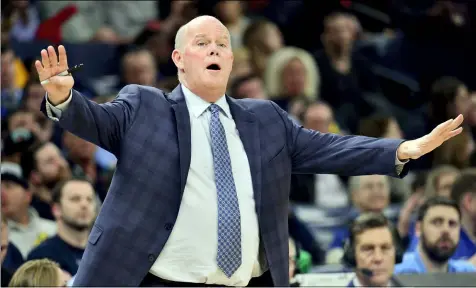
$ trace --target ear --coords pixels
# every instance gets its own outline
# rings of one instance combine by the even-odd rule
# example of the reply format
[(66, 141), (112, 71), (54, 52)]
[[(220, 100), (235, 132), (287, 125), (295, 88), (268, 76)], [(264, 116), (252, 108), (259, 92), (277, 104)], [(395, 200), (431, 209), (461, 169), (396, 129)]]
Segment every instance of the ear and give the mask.
[(174, 63), (180, 72), (183, 72), (184, 68), (183, 63), (183, 59), (182, 54), (179, 50), (175, 49), (172, 53), (172, 59)]
[(420, 237), (421, 233), (422, 235), (422, 230), (421, 232), (422, 228), (421, 221), (417, 221), (415, 225), (415, 234), (419, 239)]
[(472, 196), (472, 193), (465, 193), (461, 200), (461, 204), (462, 208), (466, 210), (470, 210), (472, 200), (474, 200)]
[(54, 215), (55, 219), (59, 219), (61, 216), (61, 209), (57, 203), (54, 203), (51, 208), (52, 210), (52, 214)]

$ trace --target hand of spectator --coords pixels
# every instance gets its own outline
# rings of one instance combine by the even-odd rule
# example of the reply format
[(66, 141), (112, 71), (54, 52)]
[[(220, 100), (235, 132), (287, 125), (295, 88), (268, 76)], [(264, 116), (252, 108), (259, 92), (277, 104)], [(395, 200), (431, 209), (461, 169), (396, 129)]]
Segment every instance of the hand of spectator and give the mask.
[(403, 161), (409, 159), (417, 159), (441, 146), (444, 142), (461, 133), (463, 128), (459, 127), (462, 123), (464, 119), (463, 115), (460, 115), (454, 119), (451, 119), (439, 125), (435, 128), (428, 134), (420, 138), (414, 140), (403, 142), (399, 147), (397, 151), (397, 155), (399, 160)]
[(41, 52), (41, 63), (38, 59), (35, 64), (39, 77), (40, 81), (48, 79), (49, 80), (46, 84), (42, 84), (48, 95), (49, 101), (54, 105), (62, 103), (69, 97), (70, 91), (73, 87), (74, 83), (74, 79), (71, 75), (63, 76), (56, 76), (60, 73), (68, 70), (67, 55), (64, 46), (60, 45), (58, 49), (59, 60), (54, 48), (50, 45), (47, 50), (43, 49)]

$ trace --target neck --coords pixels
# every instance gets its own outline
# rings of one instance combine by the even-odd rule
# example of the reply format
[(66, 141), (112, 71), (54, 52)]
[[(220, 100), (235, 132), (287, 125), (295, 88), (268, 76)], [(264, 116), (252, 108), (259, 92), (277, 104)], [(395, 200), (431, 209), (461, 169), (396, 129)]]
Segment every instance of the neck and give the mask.
[(448, 268), (448, 262), (440, 263), (433, 261), (424, 253), (421, 242), (420, 242), (417, 253), (418, 253), (422, 260), (428, 273), (446, 273)]
[(214, 103), (224, 95), (226, 91), (226, 88), (222, 89), (223, 88), (209, 89), (206, 87), (192, 87), (188, 85), (187, 81), (181, 81), (181, 84), (188, 88), (191, 92), (208, 102), (210, 103)]
[(472, 241), (474, 243), (476, 243), (476, 226), (470, 216), (465, 213), (462, 213), (462, 227), (468, 236)]
[(23, 226), (27, 226), (30, 222), (30, 217), (28, 211), (28, 207), (27, 209), (22, 212), (23, 213), (18, 213), (17, 215), (13, 215), (10, 219), (18, 224), (22, 225)]
[(386, 287), (390, 286), (389, 283), (381, 284), (377, 284), (370, 281), (370, 277), (368, 277), (364, 276), (359, 273), (357, 273), (356, 276), (359, 282), (361, 287)]
[(89, 233), (89, 229), (82, 231), (78, 231), (69, 227), (64, 223), (62, 221), (58, 221), (58, 229), (57, 233), (60, 238), (67, 243), (72, 246), (77, 248), (84, 249), (86, 246), (88, 238)]

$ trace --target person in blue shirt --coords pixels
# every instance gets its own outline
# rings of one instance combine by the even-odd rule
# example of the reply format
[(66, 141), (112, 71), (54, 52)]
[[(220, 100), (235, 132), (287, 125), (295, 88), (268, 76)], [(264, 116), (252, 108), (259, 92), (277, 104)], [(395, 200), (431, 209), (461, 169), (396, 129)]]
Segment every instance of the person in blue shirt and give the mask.
[(476, 267), (467, 261), (450, 259), (456, 250), (460, 237), (459, 233), (461, 226), (461, 213), (457, 204), (452, 200), (445, 197), (437, 196), (427, 200), (420, 208), (418, 215), (416, 226), (416, 232), (420, 239), (417, 249), (413, 252), (405, 254), (403, 262), (395, 266), (395, 274), (426, 273), (449, 273), (476, 272)]
[(28, 254), (28, 260), (47, 258), (54, 261), (59, 264), (61, 268), (72, 275), (76, 274), (86, 246), (90, 230), (97, 214), (97, 209), (95, 192), (91, 183), (84, 178), (76, 177), (60, 183), (53, 191), (53, 205), (52, 209), (58, 225), (57, 235), (46, 240)]

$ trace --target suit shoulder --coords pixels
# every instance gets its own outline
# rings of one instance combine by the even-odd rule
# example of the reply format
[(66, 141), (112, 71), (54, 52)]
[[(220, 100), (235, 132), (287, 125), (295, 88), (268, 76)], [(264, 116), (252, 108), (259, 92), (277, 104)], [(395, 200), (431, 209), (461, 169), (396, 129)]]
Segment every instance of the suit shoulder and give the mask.
[(275, 110), (272, 105), (276, 105), (272, 101), (268, 100), (256, 99), (238, 99), (237, 102), (241, 105), (252, 111), (258, 110), (262, 111), (262, 109), (270, 109)]

